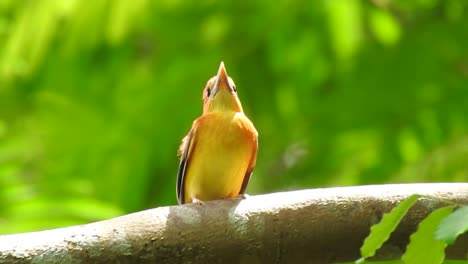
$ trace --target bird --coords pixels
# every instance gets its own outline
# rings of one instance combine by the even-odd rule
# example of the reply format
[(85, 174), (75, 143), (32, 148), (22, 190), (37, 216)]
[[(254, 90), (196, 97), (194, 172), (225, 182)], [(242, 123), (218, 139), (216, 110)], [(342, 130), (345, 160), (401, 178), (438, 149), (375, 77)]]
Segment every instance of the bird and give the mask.
[(203, 205), (205, 201), (232, 198), (244, 198), (246, 188), (256, 164), (258, 145), (258, 132), (249, 118), (245, 115), (240, 101), (238, 97), (235, 82), (228, 76), (223, 62), (221, 62), (216, 76), (209, 79), (203, 91), (203, 113), (193, 123), (188, 135), (184, 137), (179, 148), (180, 161), (178, 171), (176, 189), (178, 204), (192, 203)]

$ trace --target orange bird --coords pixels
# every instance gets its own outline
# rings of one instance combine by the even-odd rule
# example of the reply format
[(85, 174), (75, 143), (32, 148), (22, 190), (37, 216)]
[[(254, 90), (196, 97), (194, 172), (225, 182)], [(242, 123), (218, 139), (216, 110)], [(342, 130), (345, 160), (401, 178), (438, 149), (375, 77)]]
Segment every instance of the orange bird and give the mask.
[(255, 166), (258, 146), (258, 133), (252, 123), (245, 115), (237, 95), (236, 87), (232, 79), (228, 76), (223, 62), (221, 62), (217, 75), (208, 81), (203, 92), (203, 115), (195, 120), (189, 133), (182, 141), (179, 151), (181, 158), (178, 173), (176, 190), (178, 202), (182, 204), (191, 203), (203, 204), (203, 201), (243, 196), (253, 170)]

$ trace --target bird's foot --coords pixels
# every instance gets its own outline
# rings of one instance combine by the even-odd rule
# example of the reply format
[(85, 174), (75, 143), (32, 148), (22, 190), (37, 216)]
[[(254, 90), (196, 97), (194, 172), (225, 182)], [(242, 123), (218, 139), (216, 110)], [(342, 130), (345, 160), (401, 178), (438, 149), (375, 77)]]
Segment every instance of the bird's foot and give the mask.
[(245, 199), (249, 197), (249, 195), (244, 193), (245, 194), (240, 194), (232, 198), (237, 199)]
[(193, 196), (192, 199), (192, 203), (195, 204), (200, 205), (204, 205), (204, 202), (200, 200), (195, 196)]

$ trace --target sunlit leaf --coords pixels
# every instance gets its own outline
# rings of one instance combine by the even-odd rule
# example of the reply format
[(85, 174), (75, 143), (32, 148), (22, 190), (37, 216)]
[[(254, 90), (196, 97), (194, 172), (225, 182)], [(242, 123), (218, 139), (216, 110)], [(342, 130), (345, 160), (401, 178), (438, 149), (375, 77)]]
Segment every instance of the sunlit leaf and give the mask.
[(400, 32), (401, 30), (397, 20), (393, 16), (389, 11), (379, 9), (375, 9), (370, 12), (370, 26), (374, 34), (378, 40), (382, 43), (386, 45), (391, 45), (395, 44), (399, 41), (401, 33)]
[(326, 4), (328, 12), (329, 28), (332, 38), (332, 44), (337, 57), (340, 59), (345, 60), (351, 57), (356, 52), (361, 40), (362, 21), (361, 2), (353, 0), (338, 0), (334, 1), (327, 1)]
[(463, 206), (455, 211), (441, 222), (435, 234), (436, 239), (443, 241), (448, 244), (452, 244), (456, 239), (460, 235), (468, 231), (468, 206)]
[(441, 241), (434, 239), (434, 233), (442, 220), (450, 214), (453, 209), (453, 205), (448, 207), (440, 208), (434, 211), (420, 223), (416, 232), (411, 235), (410, 240), (405, 253), (402, 257), (403, 261), (407, 264), (418, 264), (422, 263), (429, 264), (438, 264), (443, 262), (445, 255), (444, 251), (447, 244)]
[(384, 214), (383, 218), (379, 223), (372, 226), (369, 236), (365, 240), (361, 248), (361, 261), (366, 258), (374, 256), (375, 253), (383, 244), (387, 240), (398, 225), (407, 212), (414, 204), (421, 195), (412, 195), (402, 202), (388, 213)]

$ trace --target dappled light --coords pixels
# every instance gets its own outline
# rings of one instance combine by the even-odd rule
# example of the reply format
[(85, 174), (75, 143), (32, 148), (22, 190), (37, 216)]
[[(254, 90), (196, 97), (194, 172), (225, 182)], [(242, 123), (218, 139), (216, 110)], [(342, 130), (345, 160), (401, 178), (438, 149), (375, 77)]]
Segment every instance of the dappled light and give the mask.
[(299, 189), (389, 183), (434, 182), (468, 182), (468, 39), (466, 30), (468, 2), (460, 1), (254, 1), (250, 2), (178, 1), (9, 1), (0, 1), (0, 234), (30, 231), (87, 223), (149, 208), (177, 204), (175, 189), (178, 165), (177, 148), (202, 110), (202, 92), (207, 80), (216, 74), (219, 63), (223, 60), (236, 84), (243, 109), (258, 131), (259, 148), (256, 166), (246, 192), (251, 195)]

